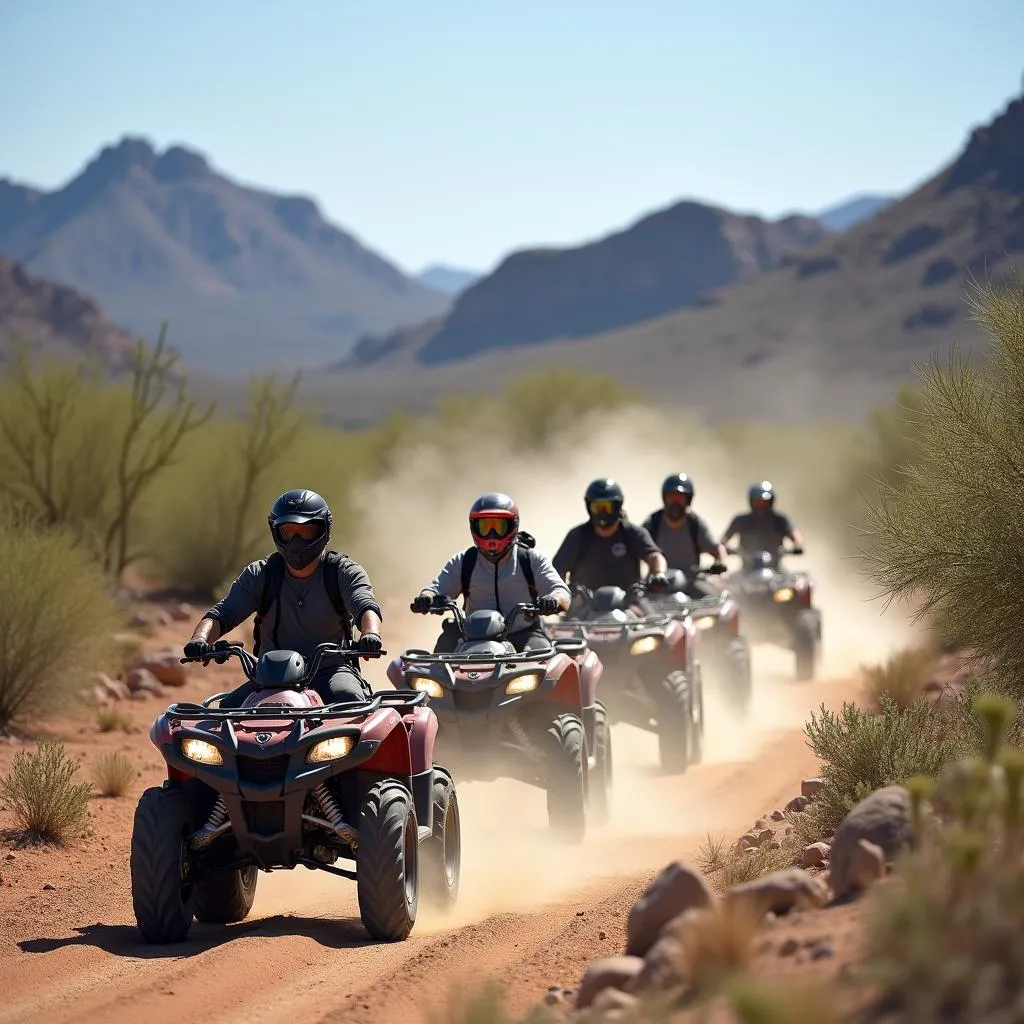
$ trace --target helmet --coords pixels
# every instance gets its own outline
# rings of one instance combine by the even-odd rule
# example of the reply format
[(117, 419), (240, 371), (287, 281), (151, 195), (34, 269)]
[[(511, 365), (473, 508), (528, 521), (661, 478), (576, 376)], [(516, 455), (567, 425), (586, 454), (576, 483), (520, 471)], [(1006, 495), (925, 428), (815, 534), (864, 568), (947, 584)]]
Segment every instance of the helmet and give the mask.
[(687, 474), (683, 473), (669, 475), (663, 482), (661, 491), (666, 518), (676, 521), (683, 519), (686, 513), (686, 509), (692, 502), (695, 492), (694, 484)]
[(479, 497), (472, 505), (469, 514), (469, 521), (473, 542), (484, 557), (493, 562), (498, 562), (510, 550), (519, 533), (519, 510), (512, 498), (502, 493), (492, 492)]
[(752, 510), (767, 509), (772, 508), (775, 498), (775, 492), (773, 484), (769, 480), (764, 480), (752, 485), (748, 489), (748, 499)]
[(610, 526), (618, 522), (622, 517), (622, 508), (624, 501), (623, 491), (617, 482), (609, 478), (600, 478), (595, 480), (587, 487), (584, 498), (588, 514), (592, 523), (599, 526)]
[(268, 523), (276, 548), (291, 568), (298, 570), (304, 569), (320, 557), (330, 538), (333, 516), (325, 499), (317, 493), (307, 489), (293, 489), (282, 494), (274, 502), (268, 516)]

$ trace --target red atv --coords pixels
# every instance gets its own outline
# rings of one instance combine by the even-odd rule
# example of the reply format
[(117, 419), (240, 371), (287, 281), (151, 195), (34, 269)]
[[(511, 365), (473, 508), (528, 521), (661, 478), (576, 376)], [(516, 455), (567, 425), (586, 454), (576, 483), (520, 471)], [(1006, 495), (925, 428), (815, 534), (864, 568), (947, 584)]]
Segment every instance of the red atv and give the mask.
[(543, 649), (518, 653), (506, 639), (517, 617), (537, 617), (534, 605), (518, 604), (506, 618), (496, 611), (480, 610), (466, 616), (455, 601), (439, 597), (430, 611), (439, 615), (451, 614), (462, 638), (453, 654), (411, 649), (389, 664), (388, 676), (395, 687), (427, 694), (439, 720), (439, 744), (458, 779), (489, 780), (503, 776), (546, 788), (549, 824), (565, 841), (581, 842), (588, 818), (599, 824), (607, 818), (611, 771), (611, 740), (604, 708), (595, 698), (602, 665), (582, 640), (568, 639)]
[[(149, 735), (167, 762), (167, 781), (143, 793), (135, 813), (130, 862), (133, 904), (138, 927), (148, 943), (183, 941), (194, 921), (224, 923), (244, 920), (252, 907), (259, 870), (291, 869), (298, 865), (327, 871), (356, 881), (361, 920), (372, 938), (388, 941), (406, 939), (415, 924), (422, 878), (427, 899), (447, 907), (457, 899), (461, 859), (459, 810), (453, 779), (432, 760), (437, 721), (419, 693), (380, 693), (367, 700), (326, 705), (308, 685), (324, 658), (379, 657), (329, 644), (319, 645), (309, 665), (292, 651), (269, 651), (257, 659), (239, 643), (215, 642), (212, 654), (182, 661), (224, 662), (236, 656), (256, 689), (237, 710), (219, 708), (222, 692), (201, 703), (173, 703), (155, 722)], [(355, 871), (335, 866), (338, 859), (354, 861)]]

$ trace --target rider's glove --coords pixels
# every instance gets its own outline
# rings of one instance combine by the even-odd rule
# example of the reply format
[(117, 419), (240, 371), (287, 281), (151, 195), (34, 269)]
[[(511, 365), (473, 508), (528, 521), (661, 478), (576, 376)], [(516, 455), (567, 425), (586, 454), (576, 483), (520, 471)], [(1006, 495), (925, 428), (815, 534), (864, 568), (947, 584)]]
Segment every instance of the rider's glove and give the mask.
[(420, 593), (411, 603), (411, 610), (416, 613), (423, 614), (429, 612), (433, 603), (433, 595), (426, 593)]
[(648, 587), (652, 590), (666, 590), (668, 587), (668, 580), (666, 574), (659, 572), (649, 573), (647, 581)]
[(185, 658), (199, 658), (211, 653), (211, 648), (207, 640), (203, 638), (192, 638), (184, 646), (183, 650)]
[(357, 648), (360, 652), (367, 653), (376, 653), (382, 650), (382, 639), (378, 634), (370, 632), (361, 634), (357, 642)]
[(790, 553), (796, 555), (803, 555), (804, 551), (802, 544), (801, 546), (795, 546), (790, 549)]
[(712, 574), (721, 574), (727, 572), (727, 567), (723, 562), (715, 561), (710, 567), (708, 571)]
[(558, 598), (552, 595), (541, 596), (536, 599), (536, 607), (540, 615), (552, 615), (559, 611), (560, 605)]

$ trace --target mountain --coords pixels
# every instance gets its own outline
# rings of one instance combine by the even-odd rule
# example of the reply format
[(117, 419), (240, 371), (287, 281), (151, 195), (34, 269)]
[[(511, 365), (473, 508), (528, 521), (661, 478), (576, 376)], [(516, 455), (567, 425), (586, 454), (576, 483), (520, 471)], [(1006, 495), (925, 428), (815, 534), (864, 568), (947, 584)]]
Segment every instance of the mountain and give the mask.
[(426, 268), (417, 275), (416, 279), (421, 283), (446, 295), (454, 296), (460, 293), (480, 278), (480, 274), (476, 272), (448, 266), (443, 264), (434, 264)]
[(14, 345), (26, 343), (32, 351), (66, 360), (95, 359), (116, 375), (130, 367), (134, 340), (108, 321), (94, 302), (71, 288), (28, 274), (23, 266), (0, 256), (0, 364), (8, 357)]
[(364, 338), (353, 349), (348, 365), (365, 365), (383, 358), (412, 358), (421, 365), (447, 364), (488, 350), (540, 345), (561, 338), (578, 338), (636, 323), (691, 305), (717, 302), (716, 289), (757, 276), (790, 254), (822, 240), (828, 232), (813, 218), (794, 216), (774, 223), (686, 200), (647, 216), (625, 230), (576, 248), (526, 250), (510, 255), (492, 272), (457, 297), (449, 313), (432, 324)]
[(868, 219), (895, 201), (894, 197), (871, 194), (865, 194), (849, 198), (813, 215), (832, 232), (840, 233), (848, 230), (856, 224)]
[[(896, 386), (913, 379), (913, 365), (946, 353), (954, 340), (967, 350), (985, 342), (964, 298), (973, 281), (1006, 280), (1012, 259), (1024, 264), (1024, 100), (1021, 96), (990, 123), (973, 131), (960, 153), (921, 187), (847, 232), (785, 255), (776, 268), (719, 291), (714, 301), (588, 337), (502, 351), (492, 350), (434, 367), (416, 360), (416, 346), (392, 351), (365, 370), (352, 369), (317, 380), (318, 393), (355, 421), (367, 422), (395, 407), (410, 413), (425, 411), (444, 394), (494, 393), (515, 374), (561, 365), (612, 376), (659, 399), (695, 407), (718, 419), (859, 419), (872, 404), (888, 400)], [(483, 283), (469, 290), (455, 306), (470, 302)]]
[(163, 320), (170, 320), (169, 342), (181, 351), (185, 362), (207, 371), (243, 375), (270, 367), (323, 363), (367, 332), (385, 331), (441, 314), (450, 302), (444, 295), (410, 278), (348, 234), (327, 222), (314, 202), (306, 197), (279, 195), (238, 184), (213, 169), (202, 155), (177, 145), (159, 154), (147, 140), (127, 137), (101, 151), (74, 179), (52, 193), (0, 179), (0, 252), (24, 263), (32, 272), (70, 284), (94, 297), (113, 318), (139, 334), (153, 338)]

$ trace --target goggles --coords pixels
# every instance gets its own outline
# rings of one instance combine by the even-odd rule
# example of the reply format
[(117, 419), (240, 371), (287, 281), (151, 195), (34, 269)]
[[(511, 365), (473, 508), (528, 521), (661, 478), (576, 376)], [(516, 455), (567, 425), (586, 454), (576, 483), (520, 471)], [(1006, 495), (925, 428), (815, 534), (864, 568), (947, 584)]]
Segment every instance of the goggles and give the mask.
[(489, 536), (504, 537), (509, 531), (512, 522), (510, 518), (495, 516), (485, 516), (472, 519), (473, 530), (478, 536), (485, 537)]
[(296, 538), (306, 541), (312, 541), (320, 535), (322, 527), (320, 523), (312, 522), (297, 523), (293, 522), (287, 522), (278, 525), (275, 529), (279, 538), (286, 543)]
[(611, 515), (616, 513), (617, 509), (617, 503), (610, 500), (599, 500), (590, 502), (588, 506), (590, 512), (595, 515)]

